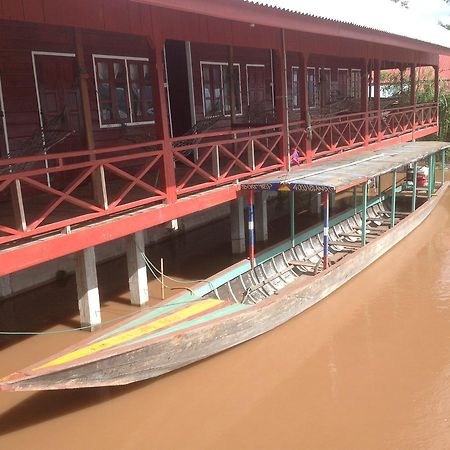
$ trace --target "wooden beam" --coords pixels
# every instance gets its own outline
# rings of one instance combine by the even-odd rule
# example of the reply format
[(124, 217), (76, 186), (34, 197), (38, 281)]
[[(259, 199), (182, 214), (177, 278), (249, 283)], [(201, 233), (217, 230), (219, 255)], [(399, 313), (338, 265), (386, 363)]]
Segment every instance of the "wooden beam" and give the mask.
[[(93, 124), (90, 104), (89, 87), (88, 88), (89, 78), (87, 67), (86, 68), (82, 31), (79, 29), (75, 29), (75, 39), (76, 57), (78, 66), (81, 102), (84, 122), (85, 138), (87, 147), (90, 151), (95, 149), (95, 142), (93, 128)], [(106, 184), (103, 166), (101, 166), (93, 172), (92, 177), (94, 199), (99, 206), (104, 209), (108, 209), (108, 202)], [(96, 160), (95, 155), (91, 155), (89, 160)]]
[(0, 252), (0, 276), (22, 270), (64, 256), (69, 255), (80, 250), (126, 236), (135, 232), (165, 223), (171, 220), (225, 203), (237, 198), (238, 186), (235, 184), (178, 200), (177, 204), (160, 205), (152, 207), (116, 218), (107, 218), (103, 221), (76, 229), (69, 234), (59, 234), (43, 237), (25, 245), (12, 246)]
[(282, 151), (282, 156), (286, 170), (290, 169), (289, 130), (288, 129), (289, 125), (287, 85), (286, 49), (285, 44), (285, 31), (280, 29), (280, 46), (274, 51), (275, 55), (274, 61), (275, 89), (275, 102), (277, 123), (283, 124), (282, 125), (283, 134), (280, 143)]
[(165, 187), (167, 195), (167, 203), (175, 203), (177, 199), (175, 169), (175, 165), (172, 145), (170, 139), (169, 110), (166, 89), (164, 58), (164, 40), (160, 37), (156, 37), (153, 41), (149, 38), (149, 44), (151, 48), (151, 56), (150, 60), (153, 67), (152, 74), (153, 95), (155, 118), (155, 126), (157, 134), (157, 138), (163, 141), (163, 171)]

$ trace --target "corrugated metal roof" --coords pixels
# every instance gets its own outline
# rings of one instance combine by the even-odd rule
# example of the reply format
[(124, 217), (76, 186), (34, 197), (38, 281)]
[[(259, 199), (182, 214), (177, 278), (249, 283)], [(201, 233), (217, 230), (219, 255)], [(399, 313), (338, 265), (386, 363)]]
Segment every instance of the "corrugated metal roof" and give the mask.
[(320, 162), (308, 168), (296, 167), (289, 172), (281, 172), (258, 177), (242, 182), (240, 186), (241, 190), (260, 190), (283, 191), (339, 192), (353, 186), (361, 184), (371, 178), (396, 170), (409, 164), (423, 159), (430, 155), (450, 147), (449, 143), (430, 141), (425, 142), (414, 142), (396, 145), (377, 151), (373, 150), (344, 156), (342, 158)]
[(410, 10), (403, 8), (389, 0), (268, 0), (242, 0), (246, 2), (276, 9), (342, 23), (413, 39), (439, 46), (450, 48), (450, 31), (440, 26), (429, 18), (422, 17)]

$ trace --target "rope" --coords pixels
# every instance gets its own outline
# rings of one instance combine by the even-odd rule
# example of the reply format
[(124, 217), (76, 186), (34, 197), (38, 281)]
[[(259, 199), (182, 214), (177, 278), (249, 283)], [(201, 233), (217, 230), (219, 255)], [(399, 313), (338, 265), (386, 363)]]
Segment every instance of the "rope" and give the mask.
[[(42, 332), (24, 331), (0, 331), (0, 336), (35, 336), (54, 335), (78, 332), (91, 329), (91, 326), (84, 326), (82, 327), (74, 328), (66, 330), (59, 330)], [(157, 274), (161, 275), (161, 271), (153, 264), (143, 251), (139, 247), (139, 249), (147, 267), (157, 281), (169, 290), (179, 290), (184, 289), (190, 292), (191, 296), (195, 295), (193, 290), (188, 287), (170, 287), (161, 282)], [(101, 327), (118, 321), (136, 314), (136, 310), (127, 314), (122, 315), (116, 318), (101, 323)], [(206, 282), (212, 291), (215, 287), (207, 280), (191, 280), (194, 282)], [(152, 307), (143, 308), (139, 311), (154, 310), (163, 307), (156, 305)], [(174, 282), (183, 283), (183, 282), (165, 275), (164, 276)], [(190, 303), (187, 301), (179, 303), (180, 305)]]
[[(138, 247), (139, 250), (143, 258), (145, 263), (149, 270), (156, 280), (166, 288), (170, 290), (185, 289), (189, 291), (193, 294), (193, 290), (185, 286), (181, 288), (177, 288), (171, 287), (162, 283), (159, 277), (162, 275), (161, 271), (152, 262), (146, 255), (142, 249)], [(202, 279), (197, 280), (190, 280), (194, 283), (207, 283), (211, 290), (214, 290), (214, 285), (208, 280)], [(175, 283), (182, 284), (186, 281), (181, 281), (164, 274), (164, 278), (168, 279)], [(154, 273), (156, 272), (159, 276)]]
[[(58, 330), (42, 332), (24, 331), (0, 331), (0, 336), (5, 336), (9, 335), (14, 336), (21, 336), (19, 335), (27, 336), (34, 335), (38, 336), (45, 335), (54, 335), (70, 333), (91, 329), (91, 326), (84, 326), (82, 327), (74, 328), (66, 330)], [(100, 327), (116, 322), (128, 317), (135, 315), (136, 311), (128, 313), (115, 318), (101, 323)], [(164, 307), (166, 305), (155, 305), (150, 307), (142, 308), (138, 311), (141, 312), (155, 310), (159, 309)], [(190, 303), (190, 301), (183, 301), (172, 304), (178, 305), (182, 305)]]

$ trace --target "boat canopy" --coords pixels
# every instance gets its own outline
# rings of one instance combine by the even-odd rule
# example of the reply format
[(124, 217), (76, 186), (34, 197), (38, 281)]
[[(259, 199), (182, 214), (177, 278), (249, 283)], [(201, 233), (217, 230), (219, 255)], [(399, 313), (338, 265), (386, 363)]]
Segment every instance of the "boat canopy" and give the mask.
[(307, 167), (301, 166), (291, 168), (291, 172), (280, 172), (247, 180), (240, 185), (241, 190), (256, 191), (268, 190), (273, 191), (291, 191), (328, 192), (341, 192), (352, 187), (365, 183), (370, 179), (399, 169), (409, 164), (414, 163), (436, 153), (450, 148), (450, 143), (431, 141), (426, 142), (413, 142), (390, 146), (378, 151), (366, 151), (347, 155), (337, 159), (323, 161)]

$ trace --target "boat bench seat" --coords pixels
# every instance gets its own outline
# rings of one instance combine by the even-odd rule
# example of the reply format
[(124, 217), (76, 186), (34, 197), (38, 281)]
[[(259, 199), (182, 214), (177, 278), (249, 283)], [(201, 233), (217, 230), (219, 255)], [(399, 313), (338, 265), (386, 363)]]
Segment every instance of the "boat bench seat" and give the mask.
[(310, 261), (293, 260), (289, 261), (289, 265), (296, 267), (303, 267), (312, 268), (315, 275), (318, 272), (321, 266), (322, 262), (322, 260), (321, 259), (314, 263)]
[(330, 240), (329, 245), (336, 246), (338, 246), (350, 248), (359, 248), (361, 247), (361, 243), (355, 242), (337, 241), (331, 241)]

